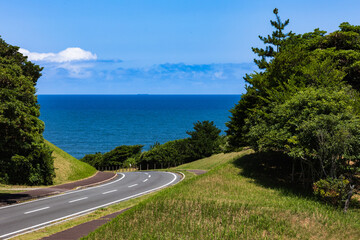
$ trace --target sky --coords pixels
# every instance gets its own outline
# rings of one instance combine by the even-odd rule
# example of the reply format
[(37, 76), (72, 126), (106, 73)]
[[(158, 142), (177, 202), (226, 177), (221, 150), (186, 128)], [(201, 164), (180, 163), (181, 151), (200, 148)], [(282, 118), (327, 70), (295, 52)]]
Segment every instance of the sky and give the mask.
[(360, 0), (305, 0), (301, 1), (265, 0), (130, 0), (104, 0), (100, 1), (66, 0), (0, 0), (0, 35), (7, 43), (21, 47), (19, 51), (44, 68), (37, 85), (38, 94), (240, 94), (245, 92), (245, 84), (243, 76), (256, 70), (253, 60), (255, 56), (250, 47), (263, 47), (262, 42), (257, 38), (272, 33), (269, 21), (274, 18), (272, 11), (276, 7), (282, 20), (291, 19), (287, 29), (297, 33), (309, 32), (317, 28), (330, 32), (337, 30), (340, 22), (348, 22), (355, 25), (360, 25)]

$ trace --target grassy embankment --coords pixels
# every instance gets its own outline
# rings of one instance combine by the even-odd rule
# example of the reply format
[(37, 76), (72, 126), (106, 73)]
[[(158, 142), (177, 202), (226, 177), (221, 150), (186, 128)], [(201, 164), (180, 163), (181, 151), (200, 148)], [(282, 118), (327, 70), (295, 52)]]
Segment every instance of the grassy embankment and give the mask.
[[(45, 140), (45, 142), (50, 148), (53, 152), (52, 156), (54, 157), (54, 164), (56, 176), (54, 180), (54, 185), (57, 185), (74, 181), (86, 178), (91, 176), (96, 173), (96, 169), (86, 163), (80, 161), (70, 155), (62, 150), (51, 143)], [(24, 191), (24, 189), (38, 188), (40, 186), (31, 187), (27, 186), (9, 185), (0, 185), (0, 193), (14, 193)], [(16, 189), (22, 189), (20, 190), (14, 190)]]
[(295, 190), (275, 176), (268, 175), (273, 169), (271, 167), (263, 172), (264, 166), (257, 155), (248, 150), (243, 152), (241, 157), (236, 153), (218, 155), (178, 167), (180, 169), (211, 169), (208, 173), (186, 180), (147, 199), (89, 235), (85, 239), (259, 239), (263, 238), (272, 239), (357, 239), (360, 235), (360, 212), (359, 208), (352, 208), (346, 215), (340, 210), (317, 201), (310, 195), (303, 194)]
[(74, 181), (86, 178), (91, 176), (96, 173), (96, 169), (88, 164), (80, 161), (51, 143), (47, 141), (45, 141), (48, 146), (53, 150), (54, 164), (56, 176), (54, 180), (54, 184), (56, 185)]

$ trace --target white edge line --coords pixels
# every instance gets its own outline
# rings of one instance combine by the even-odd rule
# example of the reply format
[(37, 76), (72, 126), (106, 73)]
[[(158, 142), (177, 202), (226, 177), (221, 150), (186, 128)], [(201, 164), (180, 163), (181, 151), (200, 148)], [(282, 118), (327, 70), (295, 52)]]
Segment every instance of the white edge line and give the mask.
[(103, 194), (106, 194), (118, 191), (115, 189), (116, 190), (112, 190), (105, 192), (101, 193)]
[(5, 240), (13, 238), (26, 234), (42, 229), (55, 225), (60, 224), (67, 221), (83, 216), (84, 216), (93, 212), (95, 211), (90, 211), (92, 212), (89, 212), (82, 214), (66, 219), (62, 220), (63, 221), (58, 221), (51, 224), (40, 227), (39, 228), (24, 232), (21, 233), (4, 239)]
[(44, 210), (50, 208), (48, 205), (47, 207), (45, 207), (38, 209), (33, 210), (26, 212), (24, 212), (24, 214), (28, 214), (39, 211)]
[(67, 203), (71, 203), (83, 200), (89, 198), (87, 197), (83, 197), (83, 198), (72, 200)]
[(184, 177), (179, 181), (179, 182), (183, 181), (185, 178), (185, 174), (183, 172), (179, 171), (176, 172), (180, 174)]
[(49, 221), (39, 224), (29, 227), (22, 229), (9, 233), (0, 236), (0, 238), (2, 238), (15, 234), (31, 229), (34, 229), (54, 222), (78, 215), (91, 211), (120, 202), (125, 200), (139, 196), (156, 190), (160, 189), (173, 183), (177, 178), (176, 174), (170, 172), (166, 172), (173, 175), (174, 177), (174, 179), (168, 183), (156, 188), (152, 189), (136, 194), (108, 203), (95, 207), (85, 210), (75, 213), (59, 218)]
[[(70, 190), (60, 194), (52, 196), (42, 198), (34, 200), (21, 203), (9, 205), (9, 206), (0, 207), (0, 210), (3, 209), (12, 207), (27, 204), (32, 203), (38, 201), (40, 201), (48, 199), (62, 196), (74, 193), (77, 193), (83, 191), (90, 190), (96, 188), (101, 187), (115, 183), (121, 180), (125, 177), (125, 174), (121, 173), (120, 173), (122, 176), (121, 178), (106, 184), (96, 186), (83, 189), (77, 190)], [(117, 174), (119, 175), (119, 173)]]

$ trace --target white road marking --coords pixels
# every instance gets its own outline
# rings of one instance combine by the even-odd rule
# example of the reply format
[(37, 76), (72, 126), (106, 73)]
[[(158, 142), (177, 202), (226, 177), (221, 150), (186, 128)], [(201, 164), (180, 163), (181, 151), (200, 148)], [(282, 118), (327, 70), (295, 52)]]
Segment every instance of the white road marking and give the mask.
[(144, 173), (147, 175), (148, 175), (148, 173)]
[(127, 187), (129, 187), (130, 188), (138, 185), (139, 184), (134, 184)]
[(149, 175), (149, 179), (151, 176), (152, 175)]
[(97, 209), (105, 207), (122, 201), (126, 200), (143, 195), (144, 194), (149, 193), (162, 188), (171, 184), (177, 179), (177, 176), (173, 173), (168, 172), (174, 176), (174, 179), (168, 183), (158, 187), (130, 196), (108, 203), (101, 205), (88, 209), (75, 213), (62, 217), (52, 220), (42, 223), (29, 227), (5, 234), (0, 236), (0, 239), (9, 236), (25, 231), (31, 229), (36, 229), (42, 226), (58, 221), (72, 217), (78, 215), (93, 211)]
[(83, 200), (89, 198), (87, 197), (83, 197), (83, 198), (72, 200), (67, 203), (71, 203)]
[(106, 194), (117, 191), (116, 188), (115, 190), (111, 190), (103, 193), (101, 194)]
[(27, 214), (39, 211), (44, 210), (50, 208), (49, 206), (47, 207), (46, 207), (34, 210), (26, 212), (23, 214)]
[(147, 180), (149, 179), (145, 179), (145, 180), (142, 181), (144, 182), (149, 181)]
[(115, 183), (123, 179), (126, 176), (122, 173), (119, 173), (123, 176), (121, 178), (111, 182), (101, 185), (96, 186), (83, 189), (79, 190), (72, 190), (65, 192), (65, 193), (52, 196), (38, 199), (21, 203), (15, 204), (14, 204), (7, 206), (0, 207), (0, 209), (10, 208), (13, 207), (21, 205), (29, 204), (34, 202), (46, 200), (52, 198), (60, 197), (66, 195), (74, 193), (76, 193), (89, 190), (96, 188), (102, 187), (108, 185)]

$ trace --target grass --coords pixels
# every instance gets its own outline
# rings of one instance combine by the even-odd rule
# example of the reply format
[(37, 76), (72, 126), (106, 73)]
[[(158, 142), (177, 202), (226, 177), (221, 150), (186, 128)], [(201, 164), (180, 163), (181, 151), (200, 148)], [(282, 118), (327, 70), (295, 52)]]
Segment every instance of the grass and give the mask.
[(46, 144), (53, 150), (54, 164), (56, 176), (54, 180), (54, 184), (56, 185), (74, 181), (86, 178), (91, 176), (96, 173), (96, 169), (88, 164), (78, 160), (62, 150), (51, 143), (45, 140)]
[(240, 156), (244, 153), (240, 152), (232, 152), (234, 153), (229, 153), (225, 154), (223, 153), (217, 154), (207, 158), (201, 159), (196, 161), (181, 165), (173, 169), (185, 170), (194, 169), (205, 170), (209, 170), (229, 161), (229, 160)]
[[(346, 215), (341, 210), (319, 202), (311, 196), (292, 190), (287, 186), (283, 187), (283, 182), (271, 175), (267, 175), (267, 171), (250, 174), (251, 169), (260, 169), (261, 163), (254, 158), (255, 154), (248, 150), (238, 154), (227, 154), (214, 156), (208, 159), (209, 163), (205, 163), (204, 160), (178, 167), (182, 169), (193, 167), (207, 170), (212, 166), (216, 166), (207, 173), (184, 181), (155, 195), (150, 197), (87, 236), (85, 239), (358, 239), (360, 235), (360, 212), (358, 208), (351, 208)], [(216, 159), (223, 163), (216, 164)]]

